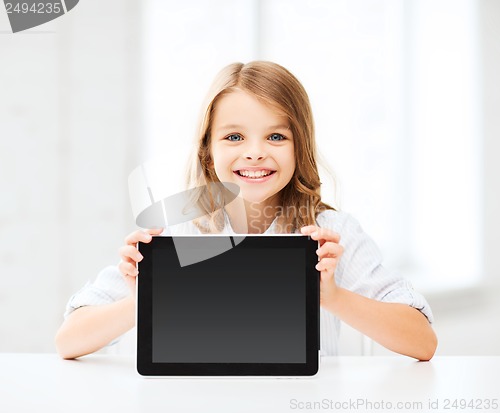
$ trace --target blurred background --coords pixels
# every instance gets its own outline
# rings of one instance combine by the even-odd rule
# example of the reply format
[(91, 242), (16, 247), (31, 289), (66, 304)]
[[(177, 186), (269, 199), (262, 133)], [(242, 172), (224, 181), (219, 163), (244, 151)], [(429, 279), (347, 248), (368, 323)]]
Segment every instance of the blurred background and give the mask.
[[(230, 62), (262, 59), (280, 63), (296, 75), (308, 91), (315, 116), (318, 143), (325, 166), (321, 169), (324, 199), (354, 216), (382, 249), (386, 266), (403, 274), (427, 297), (434, 311), (440, 355), (500, 355), (500, 253), (500, 183), (500, 81), (500, 2), (496, 0), (220, 0), (216, 1), (130, 0), (82, 0), (70, 13), (42, 26), (12, 35), (3, 4), (0, 9), (0, 352), (54, 352), (53, 340), (69, 297), (107, 265), (119, 263), (118, 250), (126, 234), (136, 229), (129, 202), (127, 182), (129, 173), (143, 162), (157, 158), (172, 171), (166, 180), (172, 191), (178, 190), (192, 142), (200, 105), (216, 72)], [(358, 350), (343, 339), (340, 354), (353, 354)], [(376, 346), (373, 354), (387, 354), (386, 350)]]

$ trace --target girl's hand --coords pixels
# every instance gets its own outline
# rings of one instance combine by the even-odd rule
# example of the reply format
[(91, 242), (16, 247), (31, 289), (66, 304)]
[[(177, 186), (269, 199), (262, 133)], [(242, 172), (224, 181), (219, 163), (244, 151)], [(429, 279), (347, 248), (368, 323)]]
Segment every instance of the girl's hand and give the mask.
[(318, 240), (320, 246), (317, 251), (319, 261), (315, 268), (320, 272), (320, 304), (324, 307), (330, 307), (338, 288), (335, 282), (335, 271), (338, 263), (343, 253), (344, 249), (339, 243), (340, 239), (340, 235), (327, 229), (311, 225), (307, 226), (301, 228), (301, 234), (308, 235), (314, 240)]
[(137, 249), (137, 242), (149, 243), (152, 239), (152, 235), (158, 235), (162, 233), (164, 229), (149, 229), (145, 231), (141, 230), (134, 231), (125, 238), (125, 246), (122, 246), (119, 250), (119, 254), (121, 258), (121, 262), (119, 263), (118, 268), (130, 289), (135, 300), (136, 282), (136, 278), (138, 274), (136, 264), (144, 258)]

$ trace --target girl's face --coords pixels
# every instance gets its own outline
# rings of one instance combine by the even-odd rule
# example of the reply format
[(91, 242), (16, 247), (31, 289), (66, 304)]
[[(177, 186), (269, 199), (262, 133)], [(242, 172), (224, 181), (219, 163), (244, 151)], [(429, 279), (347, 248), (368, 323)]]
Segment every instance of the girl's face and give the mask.
[(216, 104), (213, 122), (211, 130), (211, 154), (215, 171), (217, 176), (221, 182), (229, 182), (237, 184), (240, 188), (243, 199), (250, 202), (275, 204), (276, 200), (274, 196), (280, 192), (292, 178), (295, 168), (294, 144), (292, 135), (287, 118), (272, 108), (263, 104), (249, 93), (242, 91), (236, 91), (223, 96)]

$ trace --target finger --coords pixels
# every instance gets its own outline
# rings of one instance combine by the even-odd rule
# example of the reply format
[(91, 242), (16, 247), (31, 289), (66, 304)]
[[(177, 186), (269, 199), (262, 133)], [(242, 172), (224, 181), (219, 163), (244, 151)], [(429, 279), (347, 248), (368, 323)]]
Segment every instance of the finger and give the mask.
[(143, 258), (142, 254), (140, 253), (134, 245), (125, 245), (127, 246), (122, 246), (119, 250), (120, 255), (124, 261), (128, 261), (128, 259), (132, 260), (135, 262), (140, 262)]
[(119, 269), (123, 276), (132, 276), (134, 277), (138, 275), (138, 271), (136, 267), (130, 263), (128, 262), (122, 261), (118, 266)]
[(137, 264), (136, 261), (135, 261), (128, 257), (121, 257), (121, 261), (123, 261), (131, 264), (135, 266)]
[(152, 235), (159, 235), (163, 230), (159, 229), (156, 229), (152, 230), (146, 230), (149, 232), (141, 231), (142, 230), (135, 231), (128, 235), (125, 239), (125, 243), (129, 245), (134, 245), (138, 242), (148, 243), (152, 240)]
[(138, 243), (136, 242), (150, 242), (151, 239), (151, 235), (143, 231), (138, 230), (140, 231), (135, 231), (128, 235), (125, 239), (125, 243), (128, 245), (134, 245)]
[(320, 228), (318, 227), (313, 225), (309, 225), (301, 228), (301, 233), (305, 235), (309, 235), (314, 232), (318, 230)]
[(312, 239), (317, 240), (319, 240), (321, 245), (325, 242), (329, 241), (337, 243), (340, 241), (340, 234), (337, 233), (326, 228), (323, 228), (317, 227), (317, 230), (312, 232), (310, 235)]
[(320, 259), (328, 257), (338, 258), (342, 255), (344, 251), (344, 247), (341, 245), (337, 243), (331, 242), (325, 242), (321, 247), (316, 250), (317, 254)]
[(323, 258), (315, 267), (318, 271), (325, 272), (325, 271), (331, 274), (333, 274), (336, 268), (338, 262), (338, 258)]

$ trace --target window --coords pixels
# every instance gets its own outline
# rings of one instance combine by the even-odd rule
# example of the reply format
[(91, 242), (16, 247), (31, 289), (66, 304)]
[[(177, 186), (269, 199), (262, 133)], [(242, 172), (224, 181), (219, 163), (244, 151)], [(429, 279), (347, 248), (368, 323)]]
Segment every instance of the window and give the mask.
[(353, 214), (382, 249), (387, 266), (413, 279), (416, 288), (463, 286), (477, 281), (480, 273), (480, 220), (481, 178), (479, 174), (480, 141), (479, 71), (477, 67), (476, 3), (468, 0), (423, 0), (402, 2), (397, 0), (311, 1), (298, 0), (186, 1), (147, 0), (145, 16), (145, 131), (149, 144), (144, 154), (145, 160), (161, 153), (175, 177), (167, 191), (180, 191), (187, 156), (192, 147), (196, 121), (202, 100), (216, 72), (229, 62), (259, 59), (275, 61), (290, 69), (303, 83), (310, 96), (316, 121), (318, 144), (339, 185), (336, 194), (327, 175), (323, 173), (324, 199)]

